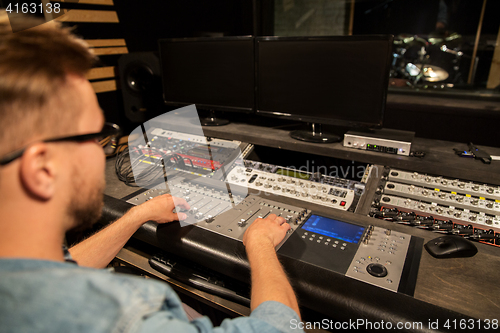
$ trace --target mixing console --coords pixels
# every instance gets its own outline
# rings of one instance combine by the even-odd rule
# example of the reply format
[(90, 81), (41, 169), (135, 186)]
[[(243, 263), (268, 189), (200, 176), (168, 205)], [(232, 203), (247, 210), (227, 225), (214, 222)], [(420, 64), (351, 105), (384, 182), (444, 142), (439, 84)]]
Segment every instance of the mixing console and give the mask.
[(203, 136), (172, 131), (159, 128), (153, 128), (149, 134), (150, 140), (146, 143), (140, 140), (129, 143), (130, 157), (133, 162), (134, 173), (139, 174), (146, 172), (150, 167), (170, 168), (176, 171), (186, 172), (210, 178), (214, 177), (223, 178), (222, 173), (216, 173), (223, 166), (228, 166), (236, 160), (245, 157), (241, 153), (249, 154), (254, 146), (237, 141), (233, 141), (218, 139), (213, 139)]
[(228, 174), (227, 181), (232, 184), (236, 184), (275, 195), (292, 198), (317, 204), (328, 207), (337, 209), (354, 211), (359, 198), (363, 193), (365, 185), (359, 182), (336, 177), (325, 176), (319, 173), (310, 173), (284, 167), (245, 160), (244, 165), (237, 166)]
[(450, 179), (445, 177), (422, 174), (387, 168), (385, 175), (380, 182), (371, 215), (401, 223), (412, 225), (440, 232), (463, 235), (469, 238), (500, 245), (500, 187), (489, 184), (483, 184), (457, 179)]

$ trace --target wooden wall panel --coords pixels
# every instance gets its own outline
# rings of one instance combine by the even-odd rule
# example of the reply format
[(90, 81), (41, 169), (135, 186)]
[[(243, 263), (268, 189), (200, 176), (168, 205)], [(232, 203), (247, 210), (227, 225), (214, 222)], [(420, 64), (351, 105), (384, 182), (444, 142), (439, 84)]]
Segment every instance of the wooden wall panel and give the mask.
[(92, 49), (96, 55), (105, 55), (120, 54), (124, 54), (128, 53), (128, 51), (127, 47), (105, 47), (101, 48), (92, 48)]
[(96, 93), (106, 92), (113, 91), (117, 90), (117, 82), (114, 78), (113, 80), (99, 81), (95, 82), (91, 82), (91, 84), (93, 88)]
[(107, 67), (102, 67), (94, 68), (89, 71), (86, 76), (88, 80), (95, 80), (107, 78), (111, 78), (115, 77), (115, 66), (109, 66)]
[(113, 6), (114, 4), (113, 0), (51, 0), (51, 2), (57, 2), (72, 3), (85, 4), (100, 5), (104, 5)]
[(81, 22), (104, 23), (119, 23), (119, 20), (116, 11), (93, 10), (73, 9), (70, 10), (66, 9), (62, 9), (61, 13), (57, 14), (55, 20), (62, 22)]
[(86, 41), (89, 45), (91, 47), (102, 47), (121, 46), (126, 46), (126, 44), (125, 39), (86, 39)]
[(489, 75), (487, 83), (487, 88), (489, 89), (493, 89), (500, 85), (500, 30), (497, 36), (497, 39), (495, 49), (492, 61)]

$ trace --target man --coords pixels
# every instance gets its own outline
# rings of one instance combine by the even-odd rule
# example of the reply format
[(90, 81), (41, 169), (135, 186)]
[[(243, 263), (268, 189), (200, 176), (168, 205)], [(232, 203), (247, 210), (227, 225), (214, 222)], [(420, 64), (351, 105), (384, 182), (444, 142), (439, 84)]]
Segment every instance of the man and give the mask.
[[(78, 265), (66, 262), (61, 245), (67, 230), (96, 222), (101, 210), (105, 159), (102, 148), (96, 139), (103, 136), (104, 119), (91, 86), (84, 76), (95, 60), (83, 42), (53, 21), (15, 34), (11, 32), (7, 15), (2, 11), (0, 17), (0, 191), (0, 331), (5, 332), (184, 332), (208, 332), (214, 330), (206, 316), (189, 322), (176, 294), (165, 283), (128, 276), (117, 276), (95, 268), (105, 267), (140, 225), (149, 220), (165, 223), (185, 218), (185, 214), (172, 212), (175, 205), (190, 209), (185, 200), (164, 195), (133, 208), (120, 219), (100, 232), (69, 250)], [(300, 320), (297, 302), (292, 289), (278, 261), (274, 248), (284, 237), (289, 227), (282, 218), (274, 215), (251, 224), (243, 238), (252, 271), (251, 316), (224, 321), (218, 331), (251, 331), (260, 332), (291, 331), (290, 320)], [(28, 25), (34, 26), (30, 18), (21, 18)]]

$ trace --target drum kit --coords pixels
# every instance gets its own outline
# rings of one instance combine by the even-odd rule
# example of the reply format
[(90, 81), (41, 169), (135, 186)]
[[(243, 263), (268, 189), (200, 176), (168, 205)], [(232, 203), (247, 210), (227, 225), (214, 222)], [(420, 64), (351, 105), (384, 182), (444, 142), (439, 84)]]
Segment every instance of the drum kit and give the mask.
[(456, 33), (452, 33), (446, 37), (432, 34), (424, 37), (415, 35), (402, 34), (395, 37), (393, 45), (393, 59), (390, 74), (392, 85), (398, 85), (393, 82), (404, 82), (404, 85), (415, 86), (423, 85), (437, 87), (449, 87), (457, 83), (462, 82), (460, 71), (460, 64), (464, 54), (460, 49), (462, 41), (462, 36)]

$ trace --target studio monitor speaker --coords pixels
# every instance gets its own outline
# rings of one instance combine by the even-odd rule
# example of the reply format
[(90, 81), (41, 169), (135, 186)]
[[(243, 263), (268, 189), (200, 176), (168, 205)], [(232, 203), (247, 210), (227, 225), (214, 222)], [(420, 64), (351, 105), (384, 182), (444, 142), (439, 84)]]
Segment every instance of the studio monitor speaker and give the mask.
[(162, 83), (160, 69), (160, 64), (158, 55), (153, 52), (137, 52), (123, 55), (119, 58), (118, 63), (125, 115), (132, 123), (142, 123), (164, 112), (164, 104), (162, 94)]

